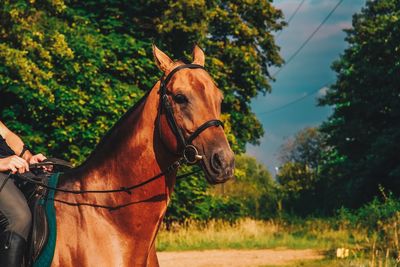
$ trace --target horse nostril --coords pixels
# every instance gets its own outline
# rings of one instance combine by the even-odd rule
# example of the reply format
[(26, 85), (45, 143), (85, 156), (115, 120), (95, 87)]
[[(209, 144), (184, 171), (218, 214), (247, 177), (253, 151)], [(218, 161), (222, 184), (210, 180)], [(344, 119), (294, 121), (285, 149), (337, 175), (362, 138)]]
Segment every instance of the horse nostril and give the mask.
[(222, 170), (224, 166), (223, 161), (221, 154), (217, 152), (213, 154), (211, 160), (211, 164), (214, 170), (219, 172), (220, 171)]

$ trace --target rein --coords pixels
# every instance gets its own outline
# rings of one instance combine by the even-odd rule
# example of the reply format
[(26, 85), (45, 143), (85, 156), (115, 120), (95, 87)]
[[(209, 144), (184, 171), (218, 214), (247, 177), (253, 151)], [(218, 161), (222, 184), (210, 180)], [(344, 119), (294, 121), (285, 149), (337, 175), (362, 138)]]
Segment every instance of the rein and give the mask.
[[(131, 190), (138, 188), (153, 181), (175, 169), (176, 169), (181, 165), (173, 165), (178, 167), (172, 167), (172, 164), (166, 172), (162, 172), (143, 182), (129, 187), (122, 187), (118, 189), (102, 190), (70, 190), (53, 187), (49, 186), (41, 181), (34, 179), (38, 176), (31, 174), (13, 174), (10, 172), (4, 182), (0, 188), (0, 192), (7, 181), (14, 175), (22, 179), (27, 182), (49, 190), (52, 190), (65, 193), (77, 194), (96, 193), (108, 193), (125, 192), (130, 195), (132, 194)], [(141, 201), (137, 201), (129, 202), (113, 206), (104, 205), (91, 203), (79, 202), (70, 202), (54, 198), (47, 198), (50, 200), (71, 206), (74, 206), (78, 207), (83, 206), (87, 206), (97, 208), (101, 208), (106, 209), (110, 211), (115, 211), (138, 203), (150, 201), (156, 201), (162, 198), (159, 197), (155, 197)], [(176, 180), (182, 179), (197, 173), (201, 171), (201, 169), (198, 169), (191, 172), (176, 176)], [(33, 168), (40, 168), (40, 166), (51, 165), (53, 164), (41, 164), (39, 165), (34, 164), (30, 166)]]
[[(180, 158), (169, 166), (165, 170), (141, 183), (127, 187), (121, 187), (117, 189), (101, 190), (71, 190), (48, 186), (44, 183), (26, 175), (22, 174), (15, 174), (30, 183), (32, 183), (47, 189), (65, 193), (78, 194), (98, 193), (101, 194), (124, 192), (131, 194), (131, 190), (138, 188), (155, 180), (179, 168), (183, 164), (187, 164), (192, 165), (203, 159), (203, 156), (199, 154), (198, 149), (192, 144), (193, 140), (199, 136), (202, 132), (211, 127), (216, 127), (223, 126), (223, 123), (219, 120), (215, 119), (204, 122), (201, 126), (199, 126), (186, 140), (181, 129), (176, 122), (172, 106), (167, 95), (167, 86), (173, 75), (180, 70), (185, 69), (201, 69), (205, 70), (203, 66), (194, 64), (187, 64), (185, 65), (181, 65), (172, 70), (164, 79), (162, 77), (159, 91), (160, 97), (159, 109), (157, 117), (157, 121), (159, 130), (159, 137), (163, 144), (168, 148), (163, 140), (160, 125), (161, 115), (163, 110), (165, 110), (166, 117), (169, 125), (175, 136), (183, 149), (180, 153), (174, 152), (174, 154), (180, 155)], [(77, 206), (83, 205), (102, 208), (106, 208), (110, 210), (114, 210), (134, 204), (137, 202), (132, 202), (112, 207), (108, 206), (86, 203), (71, 203), (55, 199), (52, 200), (70, 205)], [(176, 179), (181, 179), (199, 172), (201, 169), (196, 170), (182, 175), (176, 176)], [(32, 166), (38, 168), (45, 165), (53, 165), (50, 163), (40, 163)]]
[[(180, 159), (168, 167), (167, 170), (156, 175), (141, 183), (127, 187), (120, 187), (119, 189), (99, 190), (71, 190), (54, 187), (49, 186), (44, 183), (40, 181), (35, 179), (36, 175), (32, 174), (15, 174), (9, 173), (8, 178), (12, 175), (18, 176), (20, 178), (30, 183), (36, 184), (36, 185), (44, 187), (44, 188), (56, 191), (66, 193), (76, 194), (101, 193), (105, 194), (106, 193), (127, 192), (125, 193), (131, 194), (131, 190), (138, 188), (155, 180), (166, 174), (167, 174), (179, 168), (183, 163)], [(177, 176), (176, 179), (182, 179), (201, 171), (202, 170), (198, 169), (197, 170), (184, 174)], [(31, 167), (35, 168), (39, 168), (39, 166), (54, 165), (50, 163), (49, 164), (31, 165)]]

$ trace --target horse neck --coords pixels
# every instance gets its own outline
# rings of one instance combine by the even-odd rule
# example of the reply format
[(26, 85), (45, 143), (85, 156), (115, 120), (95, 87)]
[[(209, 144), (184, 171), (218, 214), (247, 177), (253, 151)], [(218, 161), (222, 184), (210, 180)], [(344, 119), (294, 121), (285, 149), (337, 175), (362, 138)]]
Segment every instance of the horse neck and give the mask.
[[(104, 139), (98, 146), (86, 162), (68, 175), (75, 181), (80, 184), (81, 189), (90, 189), (101, 190), (124, 186), (134, 185), (143, 182), (159, 173), (175, 159), (159, 143), (159, 137), (156, 133), (155, 128), (158, 111), (159, 101), (159, 96), (157, 92), (159, 87), (159, 82), (152, 89), (145, 100), (135, 109), (127, 112), (122, 119), (118, 122)], [(168, 181), (167, 186), (172, 190), (174, 181)]]
[[(114, 254), (120, 254), (127, 266), (146, 265), (149, 252), (154, 245), (154, 240), (166, 210), (169, 197), (173, 187), (175, 174), (170, 174), (166, 177), (160, 177), (133, 190), (129, 193), (123, 192), (100, 194), (74, 194), (56, 193), (57, 232), (59, 232), (55, 257), (61, 266), (72, 264), (63, 264), (73, 258), (77, 262), (83, 262), (83, 259), (93, 258), (92, 249), (80, 250), (82, 243), (89, 247), (96, 248), (96, 253), (106, 248), (103, 255)], [(89, 158), (85, 164), (62, 177), (60, 188), (76, 190), (104, 190), (137, 185), (145, 182), (165, 169), (165, 164), (169, 164), (175, 160), (160, 144), (155, 128), (159, 101), (158, 88), (153, 88), (145, 100), (132, 111), (127, 113), (100, 144)], [(109, 266), (116, 266), (121, 264), (114, 261), (114, 256), (109, 258), (110, 262), (105, 264)], [(79, 208), (66, 203), (79, 204)], [(97, 240), (106, 240), (101, 243)]]

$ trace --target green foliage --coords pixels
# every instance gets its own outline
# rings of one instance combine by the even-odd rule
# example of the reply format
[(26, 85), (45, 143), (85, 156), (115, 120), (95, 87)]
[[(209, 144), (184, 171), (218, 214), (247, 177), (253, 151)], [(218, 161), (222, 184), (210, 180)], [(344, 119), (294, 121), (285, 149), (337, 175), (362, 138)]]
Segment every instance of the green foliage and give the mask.
[(169, 224), (176, 221), (181, 222), (189, 218), (200, 219), (204, 219), (209, 213), (209, 207), (205, 206), (210, 202), (210, 199), (206, 192), (207, 184), (206, 180), (198, 175), (193, 175), (182, 180), (178, 180), (176, 184), (174, 192), (172, 195), (171, 202), (168, 208), (166, 215), (165, 221)]
[(156, 79), (156, 73), (151, 61), (151, 54), (146, 53), (150, 46), (129, 36), (111, 30), (106, 34), (100, 33), (85, 14), (66, 7), (62, 1), (32, 1), (28, 3), (24, 1), (3, 1), (0, 5), (1, 20), (0, 25), (1, 42), (0, 55), (1, 118), (7, 122), (9, 127), (21, 134), (29, 145), (33, 145), (38, 150), (80, 162), (89, 154), (104, 134), (124, 112), (144, 94), (139, 88), (149, 88)]
[(218, 219), (229, 222), (233, 222), (241, 218), (245, 217), (245, 204), (239, 200), (234, 198), (225, 197), (214, 197), (210, 198), (210, 212), (207, 219)]
[(378, 184), (392, 191), (396, 195), (400, 195), (400, 163), (398, 155), (400, 148), (400, 96), (399, 92), (400, 76), (400, 59), (399, 55), (400, 47), (400, 2), (396, 0), (383, 0), (381, 1), (367, 1), (366, 7), (359, 14), (353, 15), (353, 28), (347, 31), (347, 41), (350, 45), (332, 67), (337, 73), (337, 80), (322, 100), (321, 105), (334, 105), (334, 114), (322, 125), (322, 130), (328, 134), (327, 144), (332, 147), (331, 151), (324, 156), (324, 164), (322, 171), (327, 180), (325, 185), (334, 193), (329, 196), (329, 206), (334, 207), (343, 204), (356, 208), (379, 194)]
[(175, 191), (172, 196), (172, 200), (166, 215), (165, 220), (169, 226), (174, 222), (183, 222), (189, 219), (204, 221), (215, 219), (223, 219), (232, 222), (243, 216), (257, 218), (271, 218), (277, 215), (279, 207), (279, 197), (276, 185), (267, 169), (252, 157), (245, 155), (238, 155), (236, 159), (235, 179), (231, 180), (224, 184), (212, 187), (208, 185), (205, 179), (202, 175), (189, 177), (177, 182)]
[[(270, 89), (268, 68), (272, 66), (279, 66), (282, 62), (271, 32), (283, 28), (282, 12), (274, 8), (270, 2), (257, 0), (245, 1), (199, 1), (187, 0), (175, 1), (69, 0), (26, 0), (0, 2), (0, 86), (1, 90), (0, 115), (9, 127), (20, 134), (26, 143), (38, 151), (72, 160), (76, 164), (81, 163), (90, 153), (105, 133), (129, 107), (133, 105), (153, 84), (161, 74), (152, 61), (151, 46), (153, 39), (174, 58), (188, 57), (194, 43), (198, 43), (205, 49), (207, 62), (206, 66), (225, 95), (222, 118), (229, 141), (236, 152), (244, 151), (246, 143), (257, 143), (264, 131), (251, 109), (249, 101), (259, 93), (268, 93)], [(205, 220), (212, 218), (236, 219), (245, 210), (236, 198), (212, 195), (206, 191), (208, 187), (203, 177), (194, 177), (178, 182), (167, 219), (172, 221), (190, 218)], [(265, 193), (256, 194), (259, 200), (262, 196), (267, 204), (269, 199)], [(250, 209), (259, 211), (264, 203)]]
[(73, 5), (89, 12), (99, 23), (100, 28), (107, 31), (102, 25), (104, 21), (112, 20), (119, 23), (118, 30), (136, 36), (142, 40), (155, 40), (159, 46), (172, 53), (175, 58), (186, 58), (194, 43), (198, 43), (206, 52), (206, 66), (225, 95), (223, 107), (223, 112), (229, 115), (233, 134), (229, 136), (234, 150), (244, 152), (246, 143), (256, 143), (263, 134), (262, 126), (251, 109), (250, 102), (259, 92), (265, 93), (270, 91), (268, 68), (274, 65), (278, 66), (282, 64), (282, 60), (278, 53), (279, 49), (274, 42), (274, 37), (270, 32), (280, 30), (285, 24), (282, 20), (283, 16), (281, 11), (274, 8), (270, 2), (257, 0), (241, 1), (197, 1), (193, 0), (167, 1), (152, 0), (148, 1), (136, 1), (112, 0), (110, 1), (73, 1)]
[[(204, 175), (194, 175), (181, 180), (178, 180), (167, 211), (164, 221), (169, 225), (175, 222), (181, 223), (189, 219), (204, 221), (212, 219), (223, 219), (229, 221), (234, 221), (240, 217), (242, 217), (244, 212), (244, 208), (243, 204), (236, 200), (225, 197), (215, 197), (207, 192), (208, 184), (203, 176)], [(183, 171), (188, 171), (188, 167)]]
[(28, 1), (1, 1), (0, 44), (0, 84), (2, 92), (0, 114), (10, 127), (21, 134), (28, 143), (41, 151), (71, 159), (76, 163), (82, 162), (111, 125), (150, 88), (160, 74), (152, 62), (151, 43), (154, 39), (176, 58), (181, 58), (197, 42), (206, 50), (207, 67), (225, 94), (223, 109), (228, 137), (235, 151), (243, 151), (246, 143), (257, 143), (263, 133), (262, 126), (251, 111), (250, 100), (259, 92), (267, 92), (271, 89), (268, 80), (268, 67), (282, 63), (271, 32), (283, 28), (282, 13), (266, 1), (229, 2), (210, 2), (187, 0), (177, 1), (124, 1), (120, 0), (92, 1), (33, 0)]
[(325, 147), (324, 135), (320, 132), (318, 128), (312, 127), (307, 127), (296, 133), (295, 137), (287, 140), (285, 144), (282, 145), (279, 157), (281, 162), (283, 163), (293, 162), (298, 163), (311, 169), (316, 171), (320, 163), (322, 154), (327, 150)]
[(400, 208), (400, 200), (396, 198), (391, 194), (390, 194), (382, 199), (376, 197), (370, 202), (355, 211), (351, 211), (350, 209), (342, 207), (342, 208), (338, 210), (339, 217), (341, 221), (347, 221), (353, 225), (359, 225), (363, 228), (367, 229), (371, 232), (376, 231), (384, 222), (389, 220), (398, 215)]
[(295, 162), (288, 162), (281, 166), (277, 175), (277, 182), (281, 185), (281, 189), (285, 195), (289, 195), (293, 194), (294, 195), (299, 194), (303, 191), (313, 189), (315, 185), (316, 181), (316, 173), (306, 165), (302, 165), (301, 163)]
[(316, 200), (317, 194), (318, 196), (317, 187), (318, 177), (316, 171), (298, 162), (288, 162), (279, 167), (279, 172), (276, 177), (279, 184), (279, 188), (282, 201), (282, 208), (285, 212), (289, 212), (301, 215), (306, 215), (315, 212), (316, 208), (320, 206)]
[(338, 220), (342, 226), (363, 229), (367, 231), (366, 238), (370, 239), (373, 244), (374, 248), (384, 252), (388, 251), (393, 257), (398, 257), (400, 236), (399, 237), (400, 223), (400, 199), (396, 198), (391, 193), (387, 196), (382, 190), (383, 200), (376, 197), (370, 202), (358, 209), (353, 211), (346, 208), (342, 208), (338, 210)]
[(322, 203), (315, 199), (322, 199), (320, 188), (321, 178), (319, 174), (319, 167), (321, 163), (321, 156), (328, 151), (324, 141), (324, 135), (316, 128), (305, 128), (297, 133), (294, 138), (288, 140), (281, 148), (280, 157), (282, 164), (276, 177), (279, 187), (279, 192), (282, 199), (283, 209), (287, 212), (304, 215), (312, 213), (321, 208)]
[(242, 213), (248, 217), (265, 219), (273, 217), (277, 215), (279, 208), (279, 192), (276, 184), (268, 170), (253, 157), (244, 154), (236, 156), (235, 161), (235, 179), (217, 187), (211, 188), (210, 191), (213, 195), (227, 198), (243, 204)]

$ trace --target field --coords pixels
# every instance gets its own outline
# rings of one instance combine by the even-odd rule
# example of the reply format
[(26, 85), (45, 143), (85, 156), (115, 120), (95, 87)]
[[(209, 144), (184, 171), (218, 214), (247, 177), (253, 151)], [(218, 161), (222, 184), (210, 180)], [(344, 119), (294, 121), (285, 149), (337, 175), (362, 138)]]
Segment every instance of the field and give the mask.
[[(251, 219), (243, 219), (233, 223), (221, 221), (211, 221), (207, 223), (192, 221), (181, 224), (172, 225), (169, 230), (162, 228), (158, 236), (157, 247), (161, 254), (161, 259), (175, 258), (175, 265), (180, 257), (193, 259), (197, 257), (208, 260), (210, 265), (195, 265), (191, 266), (212, 266), (212, 258), (219, 258), (224, 257), (225, 253), (215, 257), (216, 251), (226, 252), (226, 264), (213, 266), (280, 266), (284, 264), (288, 266), (332, 266), (336, 267), (347, 266), (397, 266), (392, 256), (392, 251), (383, 249), (378, 244), (377, 235), (369, 233), (361, 228), (324, 219), (310, 219), (289, 224), (281, 220), (259, 221)], [(235, 250), (257, 251), (264, 250), (262, 255), (266, 257), (266, 261), (261, 265), (259, 261), (255, 261), (256, 265), (243, 265), (239, 259), (252, 257), (251, 253), (244, 257), (240, 257), (240, 252), (234, 253)], [(272, 259), (278, 257), (288, 260), (275, 263)], [(199, 256), (193, 251), (202, 251), (207, 252)], [(273, 255), (278, 250), (278, 254), (268, 259), (268, 255)], [(300, 254), (295, 257), (292, 256), (296, 251)], [(286, 251), (295, 251), (290, 254)], [(187, 251), (186, 255), (181, 251)], [(261, 256), (253, 256), (257, 259)], [(233, 263), (228, 263), (233, 259)]]
[(274, 221), (258, 221), (250, 219), (242, 219), (235, 223), (231, 223), (220, 221), (212, 221), (205, 223), (190, 221), (183, 225), (173, 225), (170, 230), (163, 229), (159, 232), (157, 247), (159, 251), (172, 251), (193, 250), (216, 249), (259, 249), (276, 248), (299, 249), (307, 249), (311, 248), (329, 251), (340, 247), (350, 248), (357, 251), (368, 245), (368, 240), (365, 239), (366, 234), (361, 231), (356, 232), (341, 228), (335, 228), (325, 221), (317, 219), (306, 221), (304, 225), (288, 225), (282, 222)]

